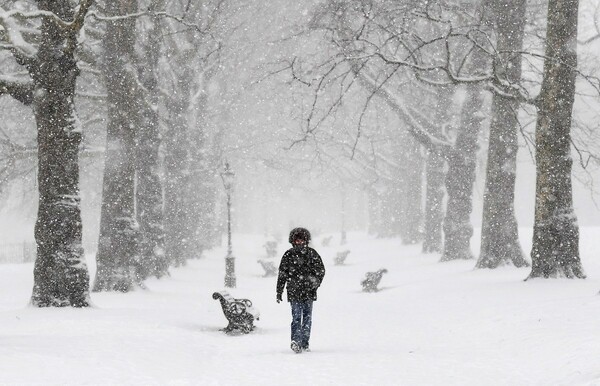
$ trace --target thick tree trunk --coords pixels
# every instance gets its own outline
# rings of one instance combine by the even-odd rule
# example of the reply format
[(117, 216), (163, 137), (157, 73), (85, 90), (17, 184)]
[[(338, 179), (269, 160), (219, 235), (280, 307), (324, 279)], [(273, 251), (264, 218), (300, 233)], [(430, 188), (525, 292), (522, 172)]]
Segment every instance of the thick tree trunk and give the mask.
[[(215, 216), (217, 193), (215, 182), (214, 164), (210, 150), (206, 148), (205, 138), (200, 141), (192, 139), (189, 144), (199, 143), (200, 149), (194, 146), (190, 147), (190, 173), (188, 181), (186, 185), (187, 211), (187, 243), (186, 258), (199, 258), (204, 250), (209, 249), (215, 245), (217, 240), (215, 229), (216, 229), (216, 216)], [(192, 138), (196, 135), (204, 135), (199, 133), (193, 133)]]
[(448, 157), (448, 170), (445, 183), (448, 199), (443, 227), (444, 233), (444, 249), (441, 261), (447, 261), (459, 259), (469, 259), (474, 258), (470, 249), (470, 239), (473, 233), (473, 229), (470, 219), (472, 208), (472, 200), (473, 186), (475, 179), (476, 157), (478, 146), (478, 137), (484, 117), (482, 113), (483, 103), (482, 86), (477, 84), (466, 86), (467, 95), (461, 113), (461, 121), (453, 152)]
[(570, 155), (571, 137), (570, 133), (572, 114), (576, 85), (577, 51), (578, 0), (550, 0), (548, 7), (548, 18), (544, 75), (541, 92), (538, 98), (538, 116), (536, 128), (536, 198), (533, 242), (531, 254), (532, 268), (529, 278), (541, 277), (546, 278), (552, 277), (585, 278), (579, 255), (579, 231), (573, 207), (571, 174), (572, 160)]
[(438, 154), (433, 151), (428, 150), (426, 165), (426, 193), (424, 223), (424, 239), (422, 249), (424, 253), (442, 253), (442, 225), (444, 214), (443, 206), (444, 190), (444, 180), (445, 174), (444, 167), (445, 163), (443, 158)]
[[(484, 197), (480, 256), (476, 268), (493, 268), (511, 263), (518, 267), (529, 266), (524, 258), (519, 241), (517, 223), (514, 211), (514, 197), (518, 143), (518, 118), (519, 102), (514, 99), (509, 99), (498, 93), (494, 93), (492, 98), (492, 115), (490, 130), (486, 179)], [(521, 79), (521, 55), (507, 52), (522, 52), (524, 31), (526, 20), (526, 0), (493, 0), (495, 28), (497, 39), (497, 50), (501, 53), (499, 59), (495, 64), (495, 70), (500, 79), (511, 84), (519, 83)]]
[[(153, 275), (159, 278), (167, 274), (169, 265), (165, 253), (165, 242), (162, 183), (160, 175), (160, 157), (159, 153), (160, 143), (158, 106), (159, 102), (158, 77), (158, 65), (161, 30), (159, 17), (151, 18), (152, 26), (149, 32), (144, 48), (145, 54), (143, 62), (138, 67), (138, 75), (145, 92), (141, 103), (140, 122), (137, 134), (136, 174), (137, 178), (136, 195), (136, 209), (140, 232), (139, 241), (140, 265), (140, 275), (144, 278)], [(158, 11), (163, 9), (162, 0), (153, 2), (153, 10)]]
[[(465, 86), (466, 96), (462, 107), (458, 132), (453, 151), (447, 154), (448, 170), (446, 177), (446, 190), (448, 197), (445, 217), (443, 226), (444, 232), (444, 250), (440, 261), (448, 261), (458, 259), (469, 259), (474, 258), (470, 249), (470, 239), (473, 233), (473, 227), (471, 223), (473, 185), (475, 181), (475, 174), (479, 135), (486, 114), (483, 110), (484, 106), (484, 95), (482, 83), (472, 83)], [(479, 47), (468, 39), (464, 40), (463, 52), (469, 53), (465, 65), (465, 72), (469, 75), (475, 75), (487, 72), (489, 64), (487, 59), (487, 55), (482, 47), (487, 47), (487, 42), (485, 38), (474, 35), (470, 38), (478, 40)], [(470, 8), (476, 6), (484, 21), (486, 10), (481, 8), (481, 1), (466, 6)]]
[(216, 242), (216, 221), (215, 210), (217, 195), (215, 180), (217, 165), (211, 150), (209, 140), (206, 132), (207, 126), (208, 91), (210, 78), (215, 74), (209, 71), (204, 73), (194, 100), (193, 109), (198, 112), (195, 116), (195, 126), (189, 129), (188, 151), (190, 172), (186, 184), (187, 236), (187, 243), (186, 258), (199, 258), (204, 250), (211, 248)]
[[(38, 177), (39, 199), (38, 215), (35, 227), (35, 237), (37, 245), (37, 256), (34, 269), (34, 283), (31, 303), (37, 307), (62, 306), (84, 307), (89, 306), (89, 277), (82, 246), (82, 229), (79, 190), (79, 174), (78, 155), (81, 138), (81, 127), (77, 127), (73, 101), (76, 81), (79, 72), (70, 44), (76, 43), (76, 32), (59, 32), (57, 26), (49, 18), (43, 20), (41, 30), (41, 42), (34, 70), (30, 68), (35, 87), (33, 104), (38, 132)], [(65, 20), (73, 19), (74, 9), (69, 0), (39, 1), (40, 9), (54, 13)]]
[(170, 117), (169, 126), (165, 135), (165, 211), (165, 236), (166, 256), (171, 265), (178, 266), (185, 265), (188, 243), (186, 196), (187, 191), (186, 186), (189, 174), (188, 137), (188, 109), (189, 103), (191, 70), (184, 71), (181, 80), (177, 86), (177, 93), (171, 97), (168, 103)]
[(401, 195), (400, 186), (402, 183), (401, 177), (396, 176), (393, 183), (387, 180), (385, 184), (385, 189), (381, 192), (379, 196), (382, 201), (382, 206), (381, 204), (382, 212), (381, 225), (378, 236), (385, 238), (398, 237), (400, 234), (400, 224), (401, 212), (400, 199)]
[(402, 195), (400, 203), (402, 207), (402, 212), (400, 228), (400, 236), (403, 244), (414, 244), (420, 242), (422, 238), (422, 222), (423, 218), (422, 203), (423, 158), (420, 151), (420, 144), (410, 136), (406, 142), (406, 148), (404, 153), (405, 161), (404, 159), (403, 178)]
[[(426, 163), (426, 192), (424, 222), (424, 239), (422, 249), (424, 253), (442, 253), (442, 224), (444, 215), (443, 204), (444, 193), (445, 161), (441, 155), (429, 148)], [(443, 125), (449, 124), (449, 112), (452, 94), (448, 87), (440, 87), (437, 91), (437, 106), (435, 121), (440, 132), (430, 134), (438, 138)]]
[[(134, 178), (135, 172), (134, 164), (135, 156), (135, 129), (137, 125), (138, 107), (136, 103), (138, 96), (134, 95), (136, 88), (133, 84), (135, 75), (131, 71), (131, 56), (134, 52), (135, 32), (135, 18), (108, 21), (104, 43), (104, 61), (103, 69), (107, 91), (108, 115), (107, 140), (98, 250), (96, 258), (97, 270), (93, 291), (118, 291), (127, 292), (141, 281), (137, 274), (139, 259), (137, 244), (138, 226), (135, 216)], [(135, 12), (137, 8), (137, 0), (109, 0), (106, 4), (107, 15), (117, 16)]]
[(368, 195), (368, 199), (369, 221), (368, 233), (377, 237), (380, 237), (382, 227), (383, 217), (383, 213), (381, 195), (377, 189), (370, 189)]

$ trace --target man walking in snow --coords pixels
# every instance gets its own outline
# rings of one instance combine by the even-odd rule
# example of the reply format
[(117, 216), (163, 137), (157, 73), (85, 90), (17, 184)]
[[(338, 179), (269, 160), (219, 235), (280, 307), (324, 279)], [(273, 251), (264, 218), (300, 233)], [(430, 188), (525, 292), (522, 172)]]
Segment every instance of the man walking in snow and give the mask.
[(283, 290), (287, 284), (287, 298), (291, 305), (292, 316), (291, 331), (291, 349), (295, 352), (309, 351), (309, 344), (312, 321), (312, 311), (313, 301), (317, 301), (317, 291), (325, 274), (325, 268), (319, 254), (312, 248), (308, 246), (311, 236), (308, 230), (304, 228), (295, 228), (290, 232), (289, 239), (292, 247), (284, 253), (280, 263), (277, 284), (277, 303), (281, 302)]

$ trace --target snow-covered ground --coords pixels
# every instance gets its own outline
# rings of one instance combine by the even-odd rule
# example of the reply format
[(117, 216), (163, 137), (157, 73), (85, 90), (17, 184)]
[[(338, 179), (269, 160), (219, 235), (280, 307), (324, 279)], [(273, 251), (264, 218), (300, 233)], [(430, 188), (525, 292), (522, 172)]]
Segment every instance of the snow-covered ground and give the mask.
[[(275, 278), (265, 278), (257, 259), (264, 258), (263, 236), (234, 234), (238, 286), (229, 292), (235, 297), (250, 298), (262, 314), (255, 333), (230, 337), (219, 330), (227, 324), (218, 302), (211, 298), (213, 291), (223, 289), (224, 249), (209, 251), (203, 259), (190, 261), (188, 266), (172, 270), (172, 276), (164, 280), (148, 280), (148, 290), (128, 294), (92, 293), (94, 309), (35, 309), (27, 306), (32, 284), (32, 264), (0, 265), (0, 385), (576, 385), (600, 385), (600, 258), (600, 228), (586, 228), (582, 229), (581, 252), (588, 280), (539, 280), (524, 282), (528, 269), (473, 270), (474, 261), (439, 263), (437, 256), (421, 255), (419, 246), (402, 246), (398, 240), (378, 240), (359, 233), (350, 233), (348, 245), (321, 247), (318, 238), (314, 244), (325, 262), (327, 273), (315, 307), (310, 353), (294, 354), (289, 348), (290, 306), (275, 303)], [(379, 293), (362, 293), (360, 283), (366, 272), (386, 267), (389, 271), (382, 279)], [(346, 248), (351, 250), (344, 267), (333, 265), (334, 254)], [(526, 253), (529, 248), (531, 230), (521, 232)], [(92, 273), (94, 256), (89, 256)]]

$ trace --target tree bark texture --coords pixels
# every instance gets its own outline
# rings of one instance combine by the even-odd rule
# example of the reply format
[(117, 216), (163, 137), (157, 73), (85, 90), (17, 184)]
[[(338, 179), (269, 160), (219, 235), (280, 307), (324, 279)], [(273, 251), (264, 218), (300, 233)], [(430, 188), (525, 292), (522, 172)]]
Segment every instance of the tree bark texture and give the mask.
[[(186, 258), (199, 257), (206, 246), (206, 228), (212, 228), (211, 211), (214, 207), (216, 196), (209, 197), (212, 193), (210, 183), (215, 177), (214, 170), (207, 170), (207, 162), (210, 157), (206, 135), (206, 113), (208, 93), (207, 83), (219, 66), (211, 66), (212, 62), (201, 58), (217, 48), (211, 39), (206, 40), (202, 34), (192, 29), (188, 29), (185, 34), (179, 37), (170, 48), (171, 57), (168, 76), (173, 76), (172, 89), (168, 102), (169, 114), (169, 125), (165, 138), (165, 170), (166, 174), (165, 189), (165, 211), (166, 253), (170, 263), (177, 266), (185, 264)], [(199, 25), (207, 28), (218, 19), (222, 10), (218, 7), (213, 9), (202, 2), (191, 2), (186, 5), (186, 14)]]
[(399, 229), (400, 227), (399, 220), (401, 216), (399, 203), (401, 195), (400, 189), (401, 179), (398, 177), (394, 179), (395, 183), (388, 181), (384, 182), (384, 188), (379, 192), (378, 197), (381, 201), (381, 213), (380, 225), (378, 233), (378, 237), (388, 238), (393, 237), (398, 237), (400, 233)]
[(401, 187), (402, 191), (402, 195), (400, 203), (401, 207), (400, 228), (400, 236), (403, 244), (414, 244), (422, 241), (422, 222), (423, 218), (422, 203), (422, 191), (424, 162), (421, 153), (420, 145), (413, 137), (408, 137), (405, 143), (404, 159), (402, 171), (404, 178), (404, 182)]
[[(59, 307), (63, 306), (84, 307), (89, 306), (89, 276), (84, 257), (79, 189), (79, 176), (78, 153), (82, 136), (81, 127), (77, 127), (73, 101), (77, 76), (79, 72), (73, 51), (69, 48), (77, 39), (75, 31), (60, 31), (56, 24), (48, 18), (42, 21), (40, 46), (35, 62), (29, 70), (34, 82), (34, 112), (37, 126), (39, 207), (35, 230), (37, 253), (34, 269), (34, 282), (31, 304), (40, 307)], [(39, 9), (54, 13), (64, 20), (72, 20), (74, 13), (72, 2), (64, 0), (38, 1)]]
[[(514, 211), (514, 197), (518, 143), (518, 134), (519, 124), (518, 120), (519, 100), (510, 99), (499, 93), (494, 93), (492, 97), (492, 115), (490, 127), (488, 155), (484, 197), (480, 255), (476, 268), (494, 268), (512, 263), (516, 268), (530, 265), (525, 259), (519, 242), (518, 227)], [(521, 56), (518, 52), (522, 51), (524, 31), (526, 20), (526, 0), (493, 0), (494, 18), (497, 51), (500, 53), (494, 65), (495, 71), (499, 79), (510, 84), (518, 84), (521, 79)]]
[[(445, 163), (444, 159), (438, 152), (428, 149), (426, 164), (426, 192), (424, 222), (424, 239), (422, 249), (424, 253), (442, 253), (442, 226), (444, 214), (443, 202), (445, 191), (444, 192)], [(442, 126), (449, 124), (450, 116), (449, 111), (451, 104), (452, 93), (448, 87), (440, 87), (437, 91), (437, 107), (435, 119), (436, 125), (439, 129), (439, 132), (430, 134), (436, 137), (440, 136)]]
[(176, 85), (177, 91), (167, 102), (170, 117), (167, 130), (165, 134), (165, 224), (165, 236), (166, 256), (171, 265), (178, 266), (185, 265), (185, 259), (189, 242), (187, 226), (189, 222), (187, 218), (186, 199), (186, 186), (189, 177), (188, 132), (188, 111), (190, 96), (190, 88), (191, 70), (188, 69), (182, 72), (181, 79)]
[[(137, 121), (139, 108), (137, 104), (138, 96), (134, 95), (137, 88), (134, 84), (136, 75), (133, 71), (132, 59), (136, 34), (135, 17), (108, 21), (104, 42), (104, 58), (103, 69), (107, 93), (108, 114), (107, 137), (98, 251), (96, 256), (97, 270), (93, 291), (117, 291), (126, 292), (134, 288), (140, 281), (137, 275), (139, 260), (137, 241), (139, 229), (135, 216), (135, 189), (134, 185), (135, 169), (135, 129), (138, 125)], [(137, 8), (137, 0), (107, 0), (106, 11), (108, 16), (117, 16), (135, 12)]]
[(369, 190), (368, 197), (368, 206), (369, 220), (368, 233), (377, 237), (380, 237), (380, 233), (383, 226), (382, 221), (383, 223), (383, 206), (381, 196), (377, 189), (373, 188)]
[[(136, 167), (136, 210), (139, 229), (140, 275), (144, 278), (153, 275), (159, 278), (168, 274), (169, 263), (165, 253), (165, 241), (162, 182), (160, 175), (160, 159), (159, 150), (161, 141), (159, 130), (159, 113), (158, 62), (159, 58), (162, 32), (159, 17), (154, 17), (150, 19), (151, 27), (144, 46), (144, 55), (142, 63), (138, 64), (138, 76), (143, 87), (143, 91), (140, 115), (140, 121), (136, 139), (137, 146)], [(158, 12), (163, 8), (161, 0), (153, 2), (153, 9)]]
[(190, 172), (186, 184), (187, 228), (187, 243), (186, 258), (199, 258), (204, 250), (212, 247), (216, 242), (215, 233), (216, 224), (215, 209), (217, 194), (215, 183), (215, 173), (217, 163), (213, 157), (206, 132), (207, 128), (206, 112), (208, 107), (208, 83), (213, 73), (205, 73), (200, 83), (201, 90), (197, 91), (193, 107), (197, 112), (195, 121), (196, 125), (189, 129), (188, 151)]
[(571, 137), (570, 132), (576, 85), (577, 51), (578, 0), (550, 0), (548, 6), (548, 17), (544, 74), (541, 91), (538, 97), (538, 116), (536, 128), (536, 193), (533, 243), (531, 253), (532, 269), (528, 278), (549, 277), (585, 278), (579, 255), (579, 229), (573, 207), (571, 174), (572, 160), (570, 155)]
[(470, 219), (472, 208), (472, 201), (473, 185), (475, 180), (476, 156), (478, 145), (478, 137), (484, 117), (481, 111), (484, 105), (481, 85), (475, 84), (466, 86), (467, 95), (461, 113), (460, 127), (452, 153), (447, 157), (448, 167), (445, 182), (448, 199), (443, 226), (444, 234), (444, 248), (441, 261), (447, 261), (459, 259), (469, 259), (474, 258), (470, 249), (470, 239), (473, 233), (473, 229)]
[[(469, 259), (474, 258), (470, 249), (470, 240), (473, 233), (473, 227), (471, 223), (473, 185), (475, 181), (479, 134), (485, 117), (483, 84), (478, 83), (470, 83), (465, 86), (466, 96), (461, 111), (458, 133), (454, 145), (453, 151), (447, 154), (448, 170), (446, 177), (446, 190), (448, 197), (443, 227), (444, 233), (444, 250), (440, 261), (447, 261), (459, 259)], [(488, 47), (487, 37), (475, 34), (469, 39), (463, 38), (462, 51), (469, 54), (465, 63), (465, 73), (469, 76), (478, 75), (487, 71), (490, 65), (483, 47)], [(486, 10), (481, 8), (481, 4), (478, 0), (475, 4), (468, 4), (468, 8), (475, 6), (484, 21)]]
[(444, 182), (445, 172), (444, 167), (445, 163), (443, 158), (438, 154), (432, 150), (428, 150), (426, 164), (426, 181), (424, 225), (424, 232), (422, 249), (423, 253), (441, 253), (443, 244), (442, 226), (444, 214), (443, 201), (445, 193), (444, 188)]

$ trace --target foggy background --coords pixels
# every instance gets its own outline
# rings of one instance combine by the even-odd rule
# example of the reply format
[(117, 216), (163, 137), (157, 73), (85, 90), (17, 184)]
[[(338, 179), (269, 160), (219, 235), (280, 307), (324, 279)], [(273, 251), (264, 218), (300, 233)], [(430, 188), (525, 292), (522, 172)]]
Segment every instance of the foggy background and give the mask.
[[(336, 137), (337, 145), (323, 139), (294, 143), (299, 139), (308, 108), (305, 91), (274, 71), (274, 63), (281, 59), (318, 52), (321, 44), (304, 36), (294, 36), (294, 28), (308, 21), (314, 2), (291, 3), (286, 1), (275, 1), (264, 4), (260, 1), (245, 2), (223, 24), (229, 35), (224, 50), (221, 70), (210, 85), (211, 100), (208, 134), (236, 174), (233, 197), (233, 228), (236, 232), (284, 234), (293, 226), (303, 225), (315, 232), (364, 231), (369, 229), (368, 198), (367, 188), (378, 182), (376, 167), (358, 161), (339, 149), (356, 139), (357, 111), (363, 108), (363, 101), (346, 100), (342, 110), (327, 126)], [(35, 165), (31, 165), (30, 171), (22, 178), (3, 187), (0, 197), (0, 233), (5, 241), (32, 240), (37, 204)], [(80, 163), (82, 204), (85, 244), (89, 245), (97, 242), (103, 166), (104, 126), (99, 124), (86, 127), (84, 140), (90, 148), (101, 149), (96, 156), (82, 156)], [(574, 205), (580, 226), (600, 226), (598, 196), (595, 185), (600, 173), (593, 164), (584, 169), (574, 153)], [(515, 210), (519, 226), (529, 227), (533, 224), (535, 179), (532, 147), (521, 134), (518, 159)], [(10, 122), (12, 132), (17, 132), (30, 142), (34, 139), (35, 125), (29, 109), (8, 97), (2, 97), (0, 103), (5, 122)], [(404, 141), (407, 137), (406, 131), (386, 106), (377, 106), (368, 125), (387, 127), (373, 152), (383, 150), (386, 141)], [(476, 184), (474, 188), (472, 222), (475, 227), (480, 227), (487, 146), (488, 124), (484, 123), (480, 137)], [(596, 125), (597, 112), (587, 98), (577, 97), (576, 108), (591, 126)], [(584, 37), (594, 21), (592, 13), (597, 1), (584, 1), (581, 6), (581, 33)], [(215, 174), (215, 184), (221, 197), (217, 202), (221, 232), (224, 228), (225, 198), (220, 176)], [(581, 67), (597, 66), (592, 60), (596, 45), (580, 49)], [(531, 12), (538, 10), (536, 1), (530, 3)], [(533, 129), (530, 124), (525, 134), (530, 136)]]

